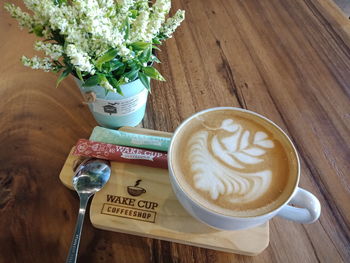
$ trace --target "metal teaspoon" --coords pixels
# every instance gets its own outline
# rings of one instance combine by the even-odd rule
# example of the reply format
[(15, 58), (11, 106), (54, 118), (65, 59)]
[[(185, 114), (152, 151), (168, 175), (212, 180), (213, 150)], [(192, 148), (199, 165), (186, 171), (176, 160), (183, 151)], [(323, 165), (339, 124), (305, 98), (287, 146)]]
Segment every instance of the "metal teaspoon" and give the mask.
[(90, 197), (97, 192), (103, 188), (103, 187), (109, 179), (111, 172), (110, 164), (109, 161), (97, 159), (91, 159), (81, 163), (77, 169), (73, 178), (73, 185), (80, 198), (80, 207), (74, 234), (69, 252), (66, 263), (71, 263), (76, 262), (80, 240), (84, 218), (87, 204)]

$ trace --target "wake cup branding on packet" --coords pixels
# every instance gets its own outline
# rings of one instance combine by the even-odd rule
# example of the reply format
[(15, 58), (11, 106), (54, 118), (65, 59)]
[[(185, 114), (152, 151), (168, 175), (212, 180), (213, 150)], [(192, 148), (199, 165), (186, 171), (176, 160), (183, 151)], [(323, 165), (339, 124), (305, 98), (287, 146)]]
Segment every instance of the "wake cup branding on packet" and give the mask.
[(132, 97), (121, 100), (106, 100), (98, 98), (92, 103), (93, 109), (93, 111), (97, 112), (101, 114), (106, 115), (122, 116), (130, 114), (136, 111), (146, 103), (148, 91), (145, 88), (143, 91), (136, 95)]
[(151, 167), (167, 169), (167, 154), (163, 152), (154, 151), (117, 145), (91, 141), (84, 139), (80, 139), (77, 144), (73, 153), (74, 154), (79, 156), (92, 157), (110, 160), (111, 161), (118, 161), (128, 163), (143, 165)]

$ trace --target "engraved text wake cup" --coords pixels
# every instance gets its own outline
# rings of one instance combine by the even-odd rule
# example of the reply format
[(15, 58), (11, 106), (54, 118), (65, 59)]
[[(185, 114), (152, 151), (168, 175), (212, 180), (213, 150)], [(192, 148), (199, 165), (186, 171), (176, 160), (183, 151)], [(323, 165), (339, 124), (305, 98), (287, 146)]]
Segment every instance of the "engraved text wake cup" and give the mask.
[[(221, 107), (205, 110), (197, 113), (186, 120), (179, 126), (173, 135), (168, 154), (168, 164), (171, 184), (179, 201), (190, 214), (199, 220), (215, 228), (227, 230), (236, 230), (256, 226), (264, 223), (276, 215), (295, 221), (303, 223), (311, 223), (318, 219), (321, 210), (319, 201), (313, 194), (298, 187), (298, 183), (300, 175), (300, 164), (297, 152), (288, 136), (275, 124), (259, 114), (246, 110), (230, 107)], [(294, 207), (288, 204), (297, 205)]]

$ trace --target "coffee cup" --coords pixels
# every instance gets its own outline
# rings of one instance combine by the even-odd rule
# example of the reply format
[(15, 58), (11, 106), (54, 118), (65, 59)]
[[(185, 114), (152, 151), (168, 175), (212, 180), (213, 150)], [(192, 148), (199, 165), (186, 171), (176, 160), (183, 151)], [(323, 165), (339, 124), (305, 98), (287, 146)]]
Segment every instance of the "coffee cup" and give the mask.
[(128, 193), (133, 196), (138, 196), (146, 192), (147, 191), (143, 188), (136, 186), (128, 186), (127, 189)]
[(173, 190), (182, 206), (196, 219), (214, 228), (226, 230), (235, 230), (244, 229), (260, 225), (277, 216), (300, 223), (312, 223), (319, 218), (321, 209), (319, 200), (311, 193), (298, 186), (301, 171), (298, 154), (291, 140), (281, 128), (265, 117), (254, 112), (234, 107), (217, 107), (198, 112), (184, 121), (175, 131), (169, 147), (168, 156), (169, 177)]

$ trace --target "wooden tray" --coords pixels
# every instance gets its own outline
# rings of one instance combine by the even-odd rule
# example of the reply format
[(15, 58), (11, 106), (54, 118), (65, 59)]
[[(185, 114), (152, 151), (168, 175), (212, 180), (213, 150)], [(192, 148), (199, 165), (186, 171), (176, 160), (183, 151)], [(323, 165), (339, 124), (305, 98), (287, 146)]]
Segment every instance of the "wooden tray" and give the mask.
[[(256, 255), (263, 251), (269, 244), (269, 229), (268, 224), (246, 230), (234, 231), (220, 231), (211, 228), (191, 217), (182, 207), (175, 197), (168, 179), (168, 170), (153, 168), (130, 164), (112, 162), (112, 173), (109, 181), (104, 188), (93, 197), (90, 210), (91, 223), (97, 228), (136, 235), (164, 240), (201, 247), (233, 253), (248, 255)], [(73, 190), (72, 184), (73, 167), (78, 157), (73, 155), (71, 151), (60, 174), (60, 178), (63, 184)], [(143, 133), (149, 133), (138, 127), (134, 132)]]

